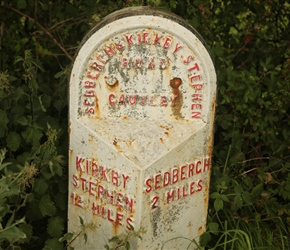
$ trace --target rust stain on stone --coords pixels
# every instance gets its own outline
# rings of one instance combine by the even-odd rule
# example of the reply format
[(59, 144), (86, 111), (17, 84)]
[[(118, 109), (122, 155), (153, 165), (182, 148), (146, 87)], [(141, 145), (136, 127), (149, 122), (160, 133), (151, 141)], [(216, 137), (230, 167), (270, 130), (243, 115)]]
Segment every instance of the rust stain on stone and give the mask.
[(71, 134), (72, 130), (71, 126), (71, 122), (70, 120), (68, 128), (69, 136)]
[(113, 144), (119, 153), (123, 151), (122, 150), (120, 146), (118, 145), (118, 141), (117, 140), (119, 139), (115, 138), (113, 142)]
[[(214, 131), (214, 127), (213, 125), (210, 127), (212, 127), (208, 141), (208, 145), (209, 145), (207, 149), (207, 153), (210, 158), (212, 156), (213, 146), (213, 139)], [(211, 121), (212, 123), (214, 122), (215, 108), (216, 100), (216, 96), (214, 96), (211, 103)]]
[(180, 113), (182, 106), (182, 94), (180, 90), (179, 91), (179, 87), (182, 83), (182, 82), (181, 78), (176, 77), (170, 80), (170, 85), (172, 89), (173, 96), (172, 101), (172, 111), (175, 118), (178, 119), (182, 118)]
[(97, 96), (95, 96), (95, 117), (98, 118), (100, 117), (100, 111), (99, 107), (98, 100)]
[(114, 77), (113, 76), (109, 77), (111, 76), (107, 77), (109, 76), (104, 76), (105, 81), (106, 83), (106, 87), (111, 90), (114, 91), (117, 89), (118, 89), (119, 85), (119, 81)]
[(201, 225), (198, 229), (198, 232), (199, 236), (203, 233), (203, 229)]

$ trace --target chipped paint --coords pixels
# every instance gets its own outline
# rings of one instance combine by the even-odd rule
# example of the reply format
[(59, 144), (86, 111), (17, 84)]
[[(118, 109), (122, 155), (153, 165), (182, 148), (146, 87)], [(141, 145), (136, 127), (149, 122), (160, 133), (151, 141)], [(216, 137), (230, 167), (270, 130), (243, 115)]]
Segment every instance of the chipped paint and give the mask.
[[(131, 240), (131, 249), (160, 249), (163, 243), (173, 238), (184, 237), (198, 239), (206, 227), (206, 221), (212, 149), (216, 80), (214, 68), (210, 57), (199, 35), (186, 23), (178, 17), (164, 12), (142, 7), (125, 9), (110, 15), (93, 30), (84, 41), (75, 59), (70, 81), (70, 120), (69, 185), (69, 206), (68, 231), (77, 234), (80, 230), (79, 216), (86, 223), (93, 223), (97, 226), (95, 230), (87, 232), (88, 238), (86, 244), (80, 236), (71, 245), (77, 249), (96, 249), (107, 244), (108, 239), (130, 230), (132, 226), (137, 230), (142, 227), (146, 229), (143, 240)], [(170, 242), (170, 249), (185, 249), (189, 243), (180, 239)], [(165, 244), (164, 249), (169, 249)]]

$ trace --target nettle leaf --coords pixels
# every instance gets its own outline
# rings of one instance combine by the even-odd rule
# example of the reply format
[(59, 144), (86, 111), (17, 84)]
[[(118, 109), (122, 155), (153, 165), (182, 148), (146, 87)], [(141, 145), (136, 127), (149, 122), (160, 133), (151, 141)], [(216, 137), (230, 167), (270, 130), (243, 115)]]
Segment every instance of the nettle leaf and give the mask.
[(17, 7), (20, 9), (25, 9), (27, 7), (26, 2), (25, 0), (18, 0), (17, 3)]
[(0, 110), (0, 138), (4, 136), (5, 134), (6, 128), (7, 130), (7, 125), (9, 121), (7, 117), (7, 115), (5, 111), (1, 109)]
[(27, 118), (23, 116), (22, 116), (17, 119), (17, 123), (18, 123), (23, 126), (29, 125), (28, 124), (29, 122)]
[(170, 7), (172, 8), (176, 8), (177, 4), (177, 1), (175, 0), (170, 0)]
[(6, 139), (6, 144), (8, 148), (12, 151), (16, 151), (19, 148), (21, 140), (21, 136), (17, 133), (12, 131), (11, 133), (10, 131)]
[(51, 172), (53, 175), (56, 174), (61, 177), (63, 174), (62, 164), (61, 166), (57, 161), (54, 160), (49, 163), (49, 164)]
[(56, 213), (56, 209), (55, 205), (51, 200), (49, 195), (46, 195), (42, 197), (39, 204), (39, 208), (43, 216), (47, 216), (45, 215), (51, 216), (55, 214)]
[(216, 211), (217, 212), (223, 208), (223, 200), (219, 198), (218, 198), (216, 199), (215, 199), (214, 203), (214, 207)]
[(53, 217), (49, 219), (47, 228), (47, 232), (53, 237), (58, 237), (58, 238), (62, 236), (64, 229), (64, 220), (60, 217)]
[(32, 227), (31, 225), (27, 224), (21, 224), (19, 227), (21, 231), (23, 231), (25, 234), (28, 241), (31, 237), (33, 232)]
[(67, 208), (67, 195), (68, 194), (59, 192), (56, 196), (56, 204), (58, 208), (62, 210), (66, 210)]
[(210, 198), (215, 199), (220, 198), (221, 195), (219, 194), (221, 193), (215, 192), (211, 194), (210, 197)]
[(207, 243), (211, 240), (211, 236), (209, 232), (207, 232), (203, 233), (200, 237), (200, 242), (199, 242), (202, 247), (207, 245)]
[(6, 239), (10, 242), (13, 242), (21, 239), (25, 239), (26, 237), (25, 233), (23, 232), (15, 225), (15, 226), (10, 227), (7, 229), (5, 229), (1, 230), (1, 238), (5, 238)]
[(211, 222), (207, 224), (209, 225), (208, 226), (211, 233), (212, 231), (212, 233), (217, 234), (219, 231), (219, 224), (215, 222)]
[(243, 204), (243, 200), (241, 195), (239, 194), (237, 194), (234, 199), (234, 201), (238, 208), (241, 208)]
[(58, 238), (52, 238), (54, 239), (50, 239), (46, 240), (45, 245), (46, 246), (42, 249), (45, 250), (52, 250), (63, 249), (63, 244), (60, 242), (59, 242)]
[(83, 225), (84, 225), (84, 221), (82, 217), (80, 216), (79, 215), (80, 224)]
[(37, 144), (39, 144), (39, 142), (42, 136), (42, 132), (40, 131), (40, 127), (33, 125), (35, 126), (29, 126), (23, 133), (22, 131), (22, 135), (28, 144), (29, 143), (30, 143), (34, 145)]
[(251, 192), (254, 197), (256, 197), (260, 195), (262, 193), (263, 189), (263, 183), (261, 183), (259, 184), (252, 189), (252, 192)]
[(67, 233), (63, 235), (64, 236), (60, 238), (59, 241), (60, 242), (69, 241), (73, 238), (74, 234), (70, 233)]
[(46, 181), (46, 180), (42, 178), (37, 178), (39, 179), (35, 179), (35, 183), (34, 190), (38, 195), (44, 195), (47, 190), (49, 186)]

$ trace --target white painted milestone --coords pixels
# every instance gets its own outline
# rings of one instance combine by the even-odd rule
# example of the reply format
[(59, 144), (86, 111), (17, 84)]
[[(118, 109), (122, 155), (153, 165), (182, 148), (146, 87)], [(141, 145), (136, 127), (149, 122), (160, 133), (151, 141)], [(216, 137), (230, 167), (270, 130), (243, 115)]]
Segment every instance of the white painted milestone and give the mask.
[(184, 238), (199, 240), (199, 236), (205, 231), (208, 202), (216, 89), (216, 76), (212, 61), (202, 39), (195, 30), (184, 21), (175, 15), (146, 7), (135, 7), (122, 10), (111, 14), (95, 27), (85, 39), (75, 59), (70, 78), (70, 112), (69, 187), (68, 231), (79, 236), (70, 244), (77, 249), (103, 249), (111, 237), (143, 228), (142, 239), (135, 237), (130, 238), (131, 249), (182, 249), (186, 249), (190, 242)]

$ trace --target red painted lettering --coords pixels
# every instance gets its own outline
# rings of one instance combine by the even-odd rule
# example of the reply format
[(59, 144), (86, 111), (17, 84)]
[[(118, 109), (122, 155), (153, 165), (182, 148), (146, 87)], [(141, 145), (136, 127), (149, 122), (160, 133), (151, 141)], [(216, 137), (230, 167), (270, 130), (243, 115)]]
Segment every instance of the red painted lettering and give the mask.
[(195, 182), (191, 182), (190, 185), (190, 195), (194, 194), (195, 192), (195, 186), (194, 188)]
[(164, 172), (163, 177), (163, 185), (164, 187), (169, 185), (170, 181), (170, 172)]
[(155, 67), (154, 58), (150, 58), (150, 61), (148, 65), (148, 69), (155, 69)]
[(204, 161), (204, 172), (209, 170), (210, 168), (210, 158), (205, 158)]
[(183, 47), (178, 45), (180, 44), (177, 43), (175, 49), (173, 53), (174, 54)]
[(97, 195), (98, 193), (97, 197), (100, 198), (102, 194), (103, 194), (105, 189), (104, 188), (102, 185), (98, 185), (98, 188)]
[(192, 118), (200, 119), (201, 117), (201, 112), (192, 112)]
[(192, 94), (192, 101), (202, 101), (202, 94), (197, 93), (193, 93), (195, 94)]
[(123, 209), (122, 199), (123, 195), (122, 193), (117, 193), (117, 200), (116, 204), (119, 208)]
[(105, 167), (101, 166), (101, 179), (106, 180), (104, 181), (108, 181), (107, 173), (107, 169)]
[(126, 35), (126, 39), (129, 47), (130, 46), (133, 44), (134, 46), (134, 42), (132, 40), (132, 35), (128, 36), (129, 35)]
[(150, 39), (148, 38), (148, 34), (150, 33), (147, 32), (143, 32), (143, 43), (145, 44), (147, 44), (145, 43), (150, 44)]
[(202, 109), (202, 105), (200, 104), (195, 104), (195, 103), (191, 105), (191, 110), (198, 109)]
[(160, 106), (165, 106), (165, 108), (168, 104), (167, 105), (167, 100), (166, 96), (161, 96)]
[(149, 178), (145, 181), (145, 185), (149, 188), (147, 188), (144, 190), (148, 193), (152, 190), (152, 186), (151, 182), (152, 184), (152, 180), (153, 179)]
[(159, 173), (155, 175), (155, 182), (154, 180), (155, 184), (155, 189), (161, 188), (160, 187), (160, 180), (161, 174)]
[(123, 68), (128, 68), (129, 64), (129, 60), (128, 59), (124, 57), (123, 59), (122, 57), (122, 61), (121, 66)]
[(201, 161), (197, 161), (196, 164), (196, 174), (202, 173), (200, 172), (202, 171), (201, 168), (198, 168), (201, 163)]
[(92, 170), (92, 176), (98, 176), (98, 167), (97, 163), (93, 162), (92, 163), (92, 167), (91, 165), (92, 169), (91, 172)]
[(198, 63), (193, 64), (195, 65), (195, 66), (187, 70), (190, 71), (196, 70), (199, 71), (200, 70), (199, 67)]
[(184, 64), (186, 65), (190, 64), (188, 63), (194, 60), (194, 57), (190, 55), (190, 57), (189, 55), (185, 61), (184, 59)]
[(169, 49), (171, 45), (172, 39), (169, 37), (168, 36), (165, 40), (164, 44), (163, 45), (164, 50), (165, 49)]
[(137, 95), (131, 96), (133, 95), (129, 95), (128, 101), (130, 105), (132, 105), (136, 104), (137, 100)]
[(129, 230), (133, 230), (134, 229), (133, 222), (133, 218), (127, 218), (126, 223), (127, 221), (127, 226), (125, 227)]
[(106, 54), (110, 57), (111, 57), (116, 54), (116, 52), (111, 46), (107, 46), (107, 47), (103, 49)]
[(110, 105), (114, 105), (115, 103), (115, 96), (116, 98), (115, 94), (111, 93), (109, 96), (109, 103)]
[(155, 37), (153, 44), (156, 45), (156, 44), (160, 45), (160, 40), (162, 37), (163, 36), (158, 36), (158, 34), (156, 34)]
[(94, 97), (95, 93), (94, 90), (86, 90), (84, 94), (84, 96), (89, 97)]
[(192, 85), (195, 89), (195, 90), (199, 91), (202, 90), (203, 86), (203, 84), (192, 84)]
[(196, 81), (197, 80), (201, 80), (201, 75), (192, 75), (194, 76), (189, 76), (190, 80), (190, 82)]
[(93, 106), (94, 105), (94, 101), (90, 101), (87, 99), (84, 100), (84, 105), (87, 106)]
[(123, 187), (126, 188), (127, 186), (127, 182), (129, 178), (129, 176), (127, 176), (123, 174), (122, 173), (123, 181)]
[(188, 178), (189, 178), (194, 175), (194, 164), (192, 163), (188, 165)]
[(78, 177), (75, 175), (72, 176), (73, 181), (73, 185), (75, 188), (78, 187)]
[(201, 191), (202, 189), (202, 180), (199, 180), (198, 182), (198, 186), (197, 191)]
[(106, 60), (104, 59), (102, 54), (98, 54), (97, 59), (104, 64), (106, 63)]
[(107, 190), (106, 193), (107, 201), (109, 204), (113, 204), (114, 203), (114, 199), (115, 193), (114, 191), (111, 191), (111, 194), (109, 190)]
[(115, 172), (113, 169), (112, 171), (112, 181), (113, 185), (118, 186), (119, 184), (118, 172)]
[(89, 194), (93, 196), (95, 196), (95, 190), (96, 184), (90, 181), (89, 184)]
[(147, 99), (147, 96), (142, 96), (141, 99), (141, 105), (144, 106)]
[(97, 63), (98, 62), (94, 62), (89, 66), (92, 68), (96, 70), (97, 71), (101, 71), (103, 67), (104, 66)]
[(85, 81), (84, 83), (84, 87), (87, 88), (94, 88), (95, 87), (95, 83), (90, 81)]
[(120, 225), (122, 225), (122, 222), (124, 215), (120, 213), (117, 213), (116, 216), (116, 223)]
[(91, 74), (91, 72), (87, 72), (87, 77), (91, 79), (97, 79), (99, 76), (99, 74), (97, 73), (94, 75)]
[(109, 208), (107, 212), (108, 214), (108, 219), (110, 222), (114, 222), (114, 219), (111, 218), (111, 214), (112, 212)]
[(158, 196), (154, 196), (152, 199), (151, 209), (154, 209), (158, 207), (158, 203), (159, 197)]
[(160, 60), (160, 64), (159, 68), (162, 70), (166, 69), (167, 67), (167, 62), (165, 58), (161, 58)]
[(188, 196), (187, 191), (186, 193), (186, 188), (187, 187), (183, 186), (182, 191), (182, 197), (184, 197)]
[(115, 43), (115, 45), (118, 51), (119, 50), (120, 51), (121, 50), (125, 47), (123, 43), (120, 42), (122, 41), (116, 40)]
[(79, 179), (82, 181), (81, 186), (82, 191), (84, 191), (85, 193), (86, 189), (86, 179), (82, 177)]
[(82, 204), (83, 202), (82, 197), (79, 195), (72, 193), (71, 196), (71, 200), (72, 204), (77, 206), (81, 208), (83, 208), (83, 204)]
[(85, 111), (86, 114), (94, 114), (94, 108), (86, 108)]
[(135, 60), (135, 66), (137, 69), (141, 68), (143, 62), (142, 59), (138, 58)]
[(126, 205), (128, 210), (132, 213), (133, 211), (133, 203), (134, 203), (133, 199), (128, 199), (130, 198), (126, 197)]
[(173, 170), (172, 168), (172, 184), (173, 184), (177, 183), (178, 179), (178, 168), (174, 168)]
[(137, 44), (140, 45), (141, 45), (141, 34), (137, 34)]
[(170, 201), (174, 201), (175, 194), (175, 190), (173, 188), (171, 191), (167, 191), (166, 194), (166, 202), (169, 203)]
[(125, 104), (125, 98), (124, 94), (121, 94), (120, 99), (119, 97), (119, 102), (117, 103), (121, 104)]
[(158, 105), (154, 102), (155, 100), (155, 96), (153, 96), (155, 95), (151, 96), (150, 101), (150, 106), (156, 106)]
[(76, 160), (76, 170), (82, 172), (83, 172), (83, 169), (81, 164), (83, 160), (81, 157), (80, 159), (77, 155)]
[(186, 174), (185, 169), (187, 166), (185, 165), (183, 166), (181, 166), (180, 173), (180, 180), (184, 180), (186, 178)]

